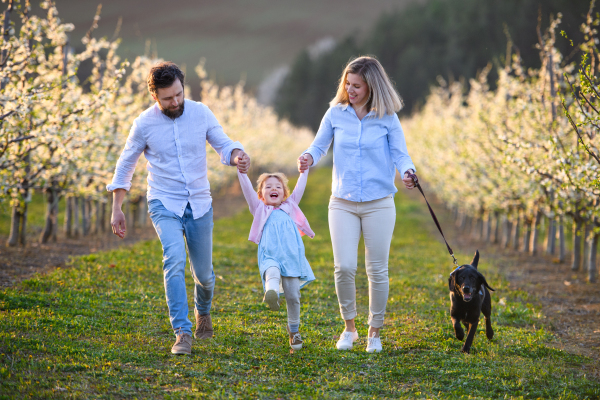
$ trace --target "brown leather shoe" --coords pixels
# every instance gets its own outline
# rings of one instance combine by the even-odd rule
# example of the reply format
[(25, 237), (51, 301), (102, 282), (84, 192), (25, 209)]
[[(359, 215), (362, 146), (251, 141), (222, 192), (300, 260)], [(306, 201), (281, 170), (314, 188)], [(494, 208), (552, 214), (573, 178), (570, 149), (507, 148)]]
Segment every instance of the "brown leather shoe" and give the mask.
[(199, 315), (197, 310), (195, 308), (196, 328), (194, 335), (196, 339), (207, 339), (212, 338), (214, 333), (212, 325), (212, 322), (210, 314), (203, 315)]
[(192, 342), (192, 338), (189, 334), (185, 333), (181, 333), (176, 336), (176, 341), (171, 350), (172, 353), (180, 355), (182, 354), (189, 355), (191, 354)]
[(303, 342), (301, 338), (301, 336), (299, 332), (291, 332), (289, 326), (290, 325), (286, 325), (287, 331), (289, 335), (289, 341), (290, 347), (294, 350), (299, 350), (302, 348)]

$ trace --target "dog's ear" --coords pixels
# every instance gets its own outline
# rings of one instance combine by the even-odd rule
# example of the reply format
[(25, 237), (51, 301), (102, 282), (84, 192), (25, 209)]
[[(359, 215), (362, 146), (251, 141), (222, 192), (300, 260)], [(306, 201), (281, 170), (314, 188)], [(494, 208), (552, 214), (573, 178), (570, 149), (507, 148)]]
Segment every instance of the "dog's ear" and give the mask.
[(449, 290), (452, 292), (454, 292), (456, 284), (455, 278), (458, 271), (458, 269), (456, 269), (450, 274), (448, 282), (449, 284)]
[(490, 290), (492, 291), (496, 291), (494, 289), (489, 286), (484, 276), (479, 272), (478, 273), (478, 286), (484, 285), (486, 287)]
[(479, 253), (477, 249), (476, 252), (474, 256), (473, 260), (472, 260), (470, 265), (477, 269), (479, 258)]

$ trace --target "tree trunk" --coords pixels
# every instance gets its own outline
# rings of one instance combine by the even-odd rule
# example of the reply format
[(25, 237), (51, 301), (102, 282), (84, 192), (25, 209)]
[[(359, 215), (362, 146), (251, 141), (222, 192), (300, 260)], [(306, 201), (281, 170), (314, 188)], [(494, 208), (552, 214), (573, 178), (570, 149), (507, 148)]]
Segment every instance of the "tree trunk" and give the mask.
[(40, 243), (47, 243), (52, 236), (55, 231), (55, 227), (57, 224), (58, 212), (57, 214), (58, 208), (59, 194), (57, 188), (54, 186), (46, 189), (46, 198), (47, 206), (45, 222), (45, 226), (40, 237)]
[(101, 199), (98, 219), (99, 223), (99, 231), (103, 233), (107, 232), (106, 231), (106, 202), (102, 199)]
[(138, 218), (139, 226), (142, 228), (146, 227), (148, 218), (147, 217), (147, 206), (146, 197), (145, 195), (140, 197), (140, 200), (138, 204)]
[(499, 212), (498, 211), (494, 211), (494, 219), (495, 225), (494, 223), (493, 237), (491, 243), (495, 244), (499, 242), (499, 238), (501, 225), (501, 217)]
[(558, 221), (558, 227), (557, 236), (559, 251), (559, 262), (562, 263), (565, 261), (566, 257), (566, 244), (564, 228), (564, 224), (563, 217), (561, 216)]
[(572, 237), (573, 243), (572, 262), (571, 269), (573, 271), (578, 271), (580, 268), (582, 259), (581, 258), (582, 246), (583, 226), (583, 222), (578, 218), (576, 218), (573, 223), (573, 233)]
[(523, 237), (522, 248), (522, 252), (524, 253), (528, 253), (530, 252), (530, 248), (532, 235), (532, 224), (533, 220), (531, 219), (527, 219), (525, 220), (524, 221), (524, 225), (525, 231)]
[(532, 231), (530, 245), (530, 255), (536, 255), (538, 251), (538, 244), (539, 228), (540, 222), (542, 218), (542, 212), (537, 210), (534, 218), (531, 224), (531, 229)]
[(508, 225), (507, 215), (503, 214), (501, 218), (501, 225), (500, 244), (501, 248), (505, 248), (507, 244), (507, 239), (508, 235), (506, 234)]
[(72, 202), (73, 208), (73, 237), (77, 239), (80, 235), (80, 209), (79, 205), (80, 201), (79, 197), (73, 197), (73, 204)]
[(12, 207), (11, 224), (10, 232), (9, 237), (7, 241), (7, 246), (13, 247), (17, 246), (19, 238), (19, 231), (20, 223), (22, 215), (21, 208), (21, 204), (17, 204)]
[(86, 212), (86, 218), (87, 222), (86, 227), (87, 228), (86, 235), (87, 235), (91, 234), (93, 225), (92, 201), (90, 198), (86, 198), (85, 200), (86, 208), (85, 206)]
[(23, 209), (21, 217), (19, 241), (22, 246), (26, 246), (26, 228), (27, 222), (28, 208), (28, 204), (29, 200), (26, 195), (26, 199), (23, 204)]
[(583, 254), (583, 270), (588, 272), (590, 268), (589, 263), (590, 259), (589, 258), (590, 243), (591, 241), (589, 239), (591, 234), (592, 228), (592, 223), (588, 221), (585, 225), (584, 230), (583, 228), (584, 233)]
[(519, 247), (520, 233), (521, 220), (521, 216), (522, 212), (520, 212), (520, 211), (516, 213), (516, 218), (512, 226), (511, 239), (513, 250), (518, 251)]
[(597, 280), (597, 268), (596, 263), (599, 234), (595, 233), (590, 230), (590, 234), (586, 237), (586, 242), (588, 242), (588, 250), (586, 254), (586, 259), (588, 275), (588, 281), (594, 284)]
[(81, 225), (82, 236), (87, 236), (89, 232), (89, 214), (86, 209), (87, 209), (87, 201), (85, 197), (82, 197), (80, 200), (81, 223)]
[(69, 196), (65, 198), (65, 217), (64, 222), (65, 234), (67, 238), (71, 238), (73, 235), (72, 229), (73, 223), (73, 196)]
[(483, 235), (485, 242), (490, 242), (491, 240), (492, 226), (492, 213), (488, 211), (486, 216), (484, 216), (484, 220)]
[(555, 225), (554, 218), (549, 218), (547, 219), (548, 223), (546, 233), (545, 246), (545, 250), (546, 254), (551, 255), (555, 254), (555, 236), (556, 238)]

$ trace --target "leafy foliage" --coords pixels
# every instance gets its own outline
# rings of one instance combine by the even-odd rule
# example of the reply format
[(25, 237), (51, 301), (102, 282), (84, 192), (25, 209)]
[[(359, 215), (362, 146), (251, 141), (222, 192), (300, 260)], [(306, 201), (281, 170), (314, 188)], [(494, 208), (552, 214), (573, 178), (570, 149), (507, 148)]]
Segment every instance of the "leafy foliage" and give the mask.
[[(409, 112), (423, 102), (431, 85), (437, 84), (437, 77), (441, 76), (450, 81), (464, 77), (467, 81), (475, 76), (493, 59), (497, 67), (504, 64), (508, 33), (512, 42), (518, 49), (524, 67), (539, 67), (540, 63), (535, 44), (538, 40), (535, 25), (539, 10), (543, 29), (552, 14), (563, 13), (563, 28), (577, 40), (579, 22), (588, 9), (586, 1), (557, 0), (541, 1), (535, 0), (430, 0), (426, 2), (416, 2), (397, 12), (383, 15), (375, 26), (360, 43), (351, 37), (341, 40), (332, 52), (312, 59), (305, 52), (299, 55), (292, 66), (292, 71), (280, 89), (276, 108), (279, 115), (289, 118), (293, 123), (317, 129), (337, 86), (342, 69), (350, 58), (369, 53), (377, 57), (396, 84)], [(569, 44), (565, 41), (557, 44), (564, 54), (568, 49)], [(494, 83), (497, 77), (492, 69), (490, 82)]]

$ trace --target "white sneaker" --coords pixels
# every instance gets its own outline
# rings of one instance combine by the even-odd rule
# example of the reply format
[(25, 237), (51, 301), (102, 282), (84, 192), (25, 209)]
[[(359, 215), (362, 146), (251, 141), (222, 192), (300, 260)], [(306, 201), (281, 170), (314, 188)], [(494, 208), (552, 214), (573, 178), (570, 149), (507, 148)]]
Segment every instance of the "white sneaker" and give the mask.
[(374, 337), (375, 333), (373, 333), (371, 337), (368, 338), (368, 342), (367, 344), (366, 351), (370, 353), (377, 352), (381, 352), (382, 350), (382, 346), (380, 337)]
[(263, 301), (264, 302), (266, 303), (270, 310), (274, 311), (278, 311), (280, 309), (278, 293), (274, 290), (267, 290), (265, 293)]
[(352, 332), (344, 331), (340, 336), (340, 338), (337, 343), (336, 346), (338, 350), (351, 350), (353, 347), (353, 342), (357, 340), (358, 340), (359, 337), (357, 331)]

